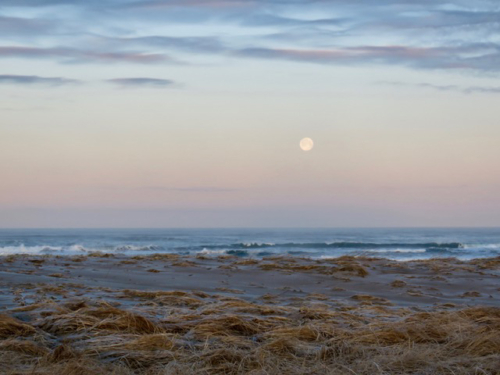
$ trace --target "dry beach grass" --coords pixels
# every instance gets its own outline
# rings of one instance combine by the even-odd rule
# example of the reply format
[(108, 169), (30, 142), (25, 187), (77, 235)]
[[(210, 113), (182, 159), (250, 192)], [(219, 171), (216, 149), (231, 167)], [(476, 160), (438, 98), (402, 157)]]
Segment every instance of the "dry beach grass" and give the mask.
[[(416, 304), (410, 305), (365, 292), (353, 293), (344, 289), (375, 276), (386, 260), (347, 258), (323, 262), (289, 259), (272, 259), (248, 262), (231, 258), (212, 261), (236, 267), (253, 267), (263, 273), (304, 273), (306, 278), (322, 277), (343, 284), (335, 293), (346, 293), (347, 298), (335, 298), (326, 291), (307, 293), (276, 294), (265, 288), (260, 296), (244, 294), (240, 288), (219, 287), (211, 291), (162, 289), (100, 288), (83, 284), (56, 284), (61, 280), (48, 277), (53, 284), (41, 283), (17, 287), (40, 297), (28, 304), (20, 291), (17, 305), (12, 305), (0, 315), (0, 368), (2, 374), (146, 374), (150, 375), (163, 374), (498, 374), (500, 367), (500, 308), (494, 304), (489, 306), (474, 302), (474, 295), (467, 296), (466, 303)], [(410, 267), (423, 270), (401, 281), (405, 274), (396, 273), (394, 282), (385, 284), (387, 291), (397, 291), (409, 298), (402, 290), (419, 277), (433, 277), (433, 270), (438, 269), (453, 273), (455, 267), (466, 273), (490, 272), (491, 280), (498, 280), (498, 258), (480, 262), (436, 261), (421, 262)], [(154, 269), (181, 269), (186, 278), (191, 277), (186, 267), (199, 268), (203, 267), (202, 259), (192, 260), (157, 256), (153, 259), (137, 258), (137, 264), (124, 263), (128, 267), (143, 267), (141, 271), (151, 277), (161, 277), (162, 273), (148, 273), (154, 260)], [(45, 267), (54, 259), (22, 261), (32, 267)], [(238, 273), (238, 271), (214, 268), (217, 272)], [(386, 266), (387, 273), (399, 268)], [(108, 262), (112, 258), (94, 257)]]

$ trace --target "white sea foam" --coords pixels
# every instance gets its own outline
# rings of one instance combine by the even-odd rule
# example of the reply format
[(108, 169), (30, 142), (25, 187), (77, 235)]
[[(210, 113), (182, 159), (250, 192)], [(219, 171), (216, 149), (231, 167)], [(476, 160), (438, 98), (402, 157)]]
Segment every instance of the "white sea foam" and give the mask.
[(42, 245), (36, 246), (26, 246), (22, 244), (18, 246), (10, 246), (0, 247), (0, 256), (5, 256), (15, 254), (38, 255), (44, 254), (59, 253), (63, 252), (63, 247), (49, 246)]
[(427, 249), (367, 249), (369, 250), (364, 250), (364, 252), (371, 253), (425, 253)]
[(142, 246), (128, 245), (118, 246), (114, 248), (94, 247), (96, 248), (87, 248), (82, 245), (77, 244), (69, 246), (52, 246), (48, 245), (26, 246), (22, 244), (17, 246), (8, 246), (0, 247), (0, 256), (4, 256), (16, 254), (37, 255), (49, 254), (70, 255), (95, 252), (118, 252), (123, 253), (148, 252), (158, 252), (158, 247), (151, 245)]
[(130, 252), (138, 251), (136, 252), (147, 251), (157, 251), (161, 249), (157, 246), (153, 245), (144, 245), (140, 246), (132, 245), (123, 245), (117, 247), (112, 250), (114, 251), (121, 252), (125, 252), (132, 251)]
[(271, 246), (275, 246), (275, 243), (264, 243), (256, 242), (253, 242), (249, 243), (243, 243), (241, 244), (245, 247), (258, 247)]
[(346, 254), (339, 254), (337, 255), (322, 255), (316, 258), (319, 259), (325, 259), (325, 260), (329, 259), (333, 259), (338, 258)]
[(198, 252), (197, 253), (197, 254), (204, 255), (221, 255), (226, 254), (226, 250), (211, 250), (204, 248), (204, 249)]
[(464, 249), (471, 249), (475, 250), (479, 249), (498, 250), (500, 250), (500, 244), (466, 244), (468, 245), (464, 245)]

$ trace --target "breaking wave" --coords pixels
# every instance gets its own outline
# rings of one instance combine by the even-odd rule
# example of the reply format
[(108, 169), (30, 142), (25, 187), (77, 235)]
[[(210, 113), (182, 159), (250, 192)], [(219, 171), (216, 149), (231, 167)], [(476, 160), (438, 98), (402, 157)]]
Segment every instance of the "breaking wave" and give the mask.
[(197, 240), (190, 244), (185, 242), (165, 240), (141, 244), (133, 243), (136, 239), (131, 238), (129, 242), (116, 243), (106, 241), (83, 244), (68, 244), (64, 246), (57, 244), (28, 245), (12, 242), (3, 244), (0, 248), (0, 256), (16, 254), (37, 255), (51, 254), (56, 255), (84, 255), (94, 252), (120, 254), (132, 256), (159, 253), (175, 253), (185, 255), (201, 255), (211, 257), (226, 255), (231, 255), (239, 257), (263, 257), (279, 255), (294, 256), (302, 256), (314, 258), (324, 258), (337, 257), (345, 255), (364, 256), (373, 256), (391, 259), (415, 259), (437, 257), (457, 257), (461, 259), (480, 257), (500, 256), (500, 243), (466, 244), (459, 242), (427, 242), (415, 241), (414, 243), (402, 241), (388, 242), (351, 242), (347, 241), (321, 242), (261, 242), (205, 243)]
[[(269, 243), (237, 243), (231, 244), (205, 245), (201, 246), (203, 250), (242, 249), (256, 249), (279, 248), (323, 249), (357, 249), (361, 250), (366, 249), (443, 249), (459, 249), (464, 248), (463, 244), (457, 242), (443, 243), (432, 242), (426, 243), (379, 243), (357, 242), (329, 242), (293, 243), (283, 243), (279, 244)], [(195, 250), (201, 247), (182, 247), (177, 250)]]
[(105, 246), (92, 248), (88, 248), (82, 245), (58, 246), (43, 245), (33, 246), (26, 246), (22, 244), (17, 246), (8, 246), (0, 247), (0, 256), (16, 254), (37, 255), (51, 254), (66, 255), (75, 255), (96, 252), (121, 253), (131, 253), (150, 252), (152, 253), (164, 250), (162, 246), (149, 245), (145, 246), (125, 245), (113, 247), (111, 246)]

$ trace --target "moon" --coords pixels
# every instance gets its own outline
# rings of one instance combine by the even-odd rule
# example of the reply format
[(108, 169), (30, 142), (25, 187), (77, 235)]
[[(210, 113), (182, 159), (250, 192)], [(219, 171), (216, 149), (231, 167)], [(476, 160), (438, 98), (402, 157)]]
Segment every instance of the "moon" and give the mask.
[(313, 140), (311, 138), (305, 137), (307, 138), (303, 138), (300, 142), (300, 148), (304, 151), (309, 151), (313, 148), (314, 144)]

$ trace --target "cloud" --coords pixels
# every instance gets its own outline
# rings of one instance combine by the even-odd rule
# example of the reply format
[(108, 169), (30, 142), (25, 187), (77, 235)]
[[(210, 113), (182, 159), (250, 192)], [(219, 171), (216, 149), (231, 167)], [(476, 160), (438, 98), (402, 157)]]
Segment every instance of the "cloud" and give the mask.
[(199, 8), (203, 9), (210, 8), (221, 10), (228, 9), (235, 9), (254, 7), (263, 1), (251, 0), (170, 0), (166, 1), (162, 0), (151, 0), (149, 1), (136, 1), (126, 4), (125, 6), (133, 8), (160, 9), (183, 8)]
[(324, 40), (330, 40), (329, 46), (332, 40), (338, 40), (346, 36), (349, 31), (341, 28), (334, 30), (305, 26), (297, 27), (291, 28), (285, 31), (267, 34), (262, 37), (263, 42), (271, 41), (275, 41), (279, 43), (293, 43), (297, 45), (304, 45), (306, 46), (317, 45), (324, 46)]
[(35, 7), (58, 6), (69, 6), (67, 5), (76, 6), (96, 6), (100, 4), (112, 5), (113, 3), (115, 4), (118, 2), (115, 0), (86, 0), (84, 3), (79, 0), (2, 0), (2, 5), (6, 7), (8, 6), (17, 7)]
[(440, 85), (425, 83), (409, 83), (393, 81), (380, 81), (375, 83), (377, 84), (402, 87), (410, 87), (428, 88), (440, 91), (463, 91), (461, 90), (463, 89), (456, 85)]
[(103, 63), (112, 63), (121, 62), (141, 64), (149, 64), (163, 62), (178, 63), (177, 61), (163, 54), (138, 52), (115, 52), (95, 50), (81, 50), (64, 47), (52, 47), (46, 48), (22, 46), (0, 46), (0, 58), (51, 58), (60, 59), (65, 62), (74, 63), (92, 62)]
[(106, 81), (112, 83), (121, 87), (146, 87), (161, 88), (172, 87), (175, 83), (174, 81), (166, 79), (151, 78), (137, 77), (131, 78), (119, 78), (109, 79)]
[(35, 85), (58, 86), (70, 84), (75, 84), (81, 81), (59, 77), (42, 77), (34, 75), (0, 75), (0, 84), (6, 84), (29, 85)]
[(264, 14), (258, 13), (245, 17), (241, 17), (240, 24), (244, 26), (258, 27), (263, 26), (339, 26), (344, 24), (350, 20), (346, 18), (326, 18), (304, 19), (295, 18), (272, 15), (273, 14)]
[(53, 29), (53, 24), (46, 20), (37, 19), (35, 18), (31, 19), (27, 18), (11, 17), (0, 16), (0, 35), (8, 36), (13, 34), (30, 35), (34, 35), (39, 33), (46, 32)]
[(173, 192), (196, 193), (214, 193), (233, 192), (240, 190), (235, 188), (213, 187), (209, 186), (201, 187), (170, 187), (154, 186), (149, 187), (142, 187), (138, 189), (145, 190), (161, 191), (168, 192)]
[(398, 61), (407, 61), (424, 60), (437, 57), (443, 53), (439, 50), (430, 48), (417, 48), (402, 46), (362, 46), (360, 47), (353, 47), (330, 49), (287, 49), (265, 48), (248, 48), (237, 51), (236, 54), (240, 56), (270, 59), (276, 59), (325, 64), (346, 63), (364, 63), (369, 62), (392, 63)]
[(490, 71), (495, 72), (500, 70), (500, 45), (491, 44), (472, 44), (455, 47), (411, 47), (400, 45), (376, 46), (361, 46), (327, 49), (287, 49), (265, 48), (247, 48), (234, 52), (238, 56), (276, 60), (284, 60), (322, 64), (373, 64), (402, 65), (422, 69), (474, 70)]
[(189, 7), (213, 8), (242, 7), (269, 2), (266, 0), (88, 0), (84, 1), (78, 0), (2, 0), (2, 5), (7, 6), (40, 7), (62, 5), (60, 6), (95, 7), (122, 7), (145, 8), (155, 8)]
[[(0, 58), (53, 59), (65, 63), (90, 63), (181, 64), (184, 59), (177, 58), (178, 53), (218, 56), (222, 57), (231, 56), (323, 64), (344, 64), (397, 65), (419, 69), (439, 69), (478, 72), (500, 72), (500, 52), (498, 35), (500, 31), (500, 13), (497, 0), (480, 0), (473, 2), (462, 0), (356, 0), (154, 0), (2, 0), (2, 14), (0, 18), (0, 36), (15, 33), (24, 38), (25, 45), (0, 47)], [(60, 7), (60, 21), (2, 15), (19, 13), (19, 7), (32, 8), (28, 14), (43, 14), (45, 6)], [(41, 43), (35, 43), (40, 34), (50, 30)], [(119, 31), (115, 20), (120, 20)]]
[(500, 93), (500, 87), (488, 86), (471, 86), (463, 87), (456, 85), (440, 85), (428, 83), (411, 83), (392, 81), (381, 81), (375, 83), (377, 84), (388, 85), (392, 86), (405, 87), (410, 87), (431, 89), (439, 91), (450, 91), (459, 92), (467, 94), (480, 93)]
[(409, 14), (404, 17), (389, 17), (378, 24), (381, 25), (385, 24), (390, 27), (405, 29), (406, 28), (454, 28), (466, 26), (467, 27), (496, 24), (497, 26), (500, 18), (500, 12), (491, 10), (486, 11), (470, 10), (445, 10), (428, 8), (411, 15)]
[(462, 90), (466, 93), (500, 93), (500, 86), (498, 87), (491, 87), (473, 86), (469, 86), (471, 87), (467, 87)]
[(109, 42), (111, 47), (114, 45), (125, 46), (132, 45), (158, 47), (168, 49), (173, 49), (191, 52), (194, 53), (215, 53), (227, 50), (227, 47), (223, 45), (219, 38), (207, 36), (200, 36), (178, 37), (154, 35), (148, 35), (150, 36), (134, 37), (126, 37), (116, 38), (101, 36), (96, 38), (98, 42), (103, 43)]

